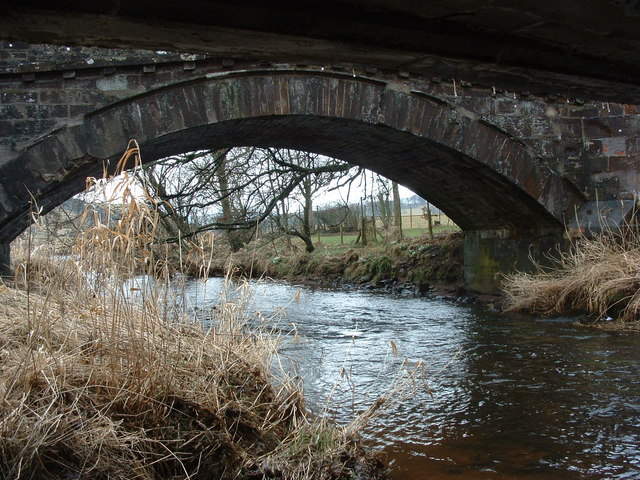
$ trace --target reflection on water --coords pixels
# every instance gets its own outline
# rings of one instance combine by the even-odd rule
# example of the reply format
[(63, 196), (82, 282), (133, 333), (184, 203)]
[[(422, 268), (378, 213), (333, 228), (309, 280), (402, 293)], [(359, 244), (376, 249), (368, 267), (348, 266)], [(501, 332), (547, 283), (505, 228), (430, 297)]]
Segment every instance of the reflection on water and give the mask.
[[(328, 405), (328, 413), (344, 423), (386, 390), (401, 367), (402, 359), (391, 356), (390, 341), (394, 341), (402, 358), (425, 361), (432, 394), (423, 389), (371, 424), (368, 440), (386, 452), (394, 479), (617, 479), (640, 479), (640, 353), (637, 334), (606, 333), (573, 327), (569, 321), (537, 320), (485, 313), (480, 309), (431, 299), (399, 297), (360, 291), (313, 290), (276, 283), (253, 283), (252, 308), (267, 312), (288, 304), (285, 315), (278, 321), (281, 329), (288, 332), (293, 324), (302, 340), (286, 342), (282, 351), (304, 382), (305, 392), (313, 410), (320, 412)], [(220, 300), (221, 279), (189, 283), (185, 295), (202, 315)], [(301, 291), (299, 304), (293, 301), (297, 291)]]

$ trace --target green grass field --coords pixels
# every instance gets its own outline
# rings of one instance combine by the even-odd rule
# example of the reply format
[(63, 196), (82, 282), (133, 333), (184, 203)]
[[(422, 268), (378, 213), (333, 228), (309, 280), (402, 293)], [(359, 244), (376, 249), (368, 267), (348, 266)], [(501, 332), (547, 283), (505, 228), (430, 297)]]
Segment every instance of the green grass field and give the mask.
[[(320, 245), (323, 246), (348, 245), (353, 245), (357, 238), (357, 233), (344, 233), (341, 240), (340, 234), (328, 234), (320, 235)], [(416, 228), (414, 229), (405, 229), (403, 233), (405, 238), (416, 238), (424, 235), (428, 235), (428, 230), (420, 228), (421, 229)], [(435, 225), (433, 229), (434, 234), (445, 232), (455, 232), (461, 230), (456, 225)], [(317, 247), (317, 234), (313, 237), (314, 243)], [(378, 237), (378, 241), (381, 241), (380, 237)], [(371, 243), (372, 239), (368, 238)]]
[[(362, 248), (362, 244), (356, 245), (355, 242), (358, 236), (358, 232), (345, 232), (341, 237), (339, 233), (331, 234), (321, 234), (319, 243), (317, 233), (312, 235), (312, 239), (315, 250), (312, 255), (322, 257), (329, 257), (342, 254), (355, 247)], [(428, 230), (424, 228), (415, 228), (413, 229), (404, 229), (403, 233), (405, 240), (428, 236)], [(371, 252), (378, 250), (383, 250), (388, 244), (378, 235), (375, 242), (372, 241), (369, 232), (367, 250)], [(434, 225), (433, 230), (434, 235), (445, 233), (454, 233), (460, 231), (459, 227), (455, 225)], [(304, 251), (304, 243), (298, 238), (294, 237), (290, 237), (288, 242), (296, 247), (300, 251)]]

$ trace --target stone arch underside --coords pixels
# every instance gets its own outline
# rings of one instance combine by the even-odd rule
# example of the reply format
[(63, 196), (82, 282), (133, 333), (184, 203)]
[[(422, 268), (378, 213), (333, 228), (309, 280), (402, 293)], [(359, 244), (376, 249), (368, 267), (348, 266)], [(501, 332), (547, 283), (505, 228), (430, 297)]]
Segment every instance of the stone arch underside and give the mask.
[(583, 200), (571, 185), (541, 163), (527, 146), (469, 112), (424, 94), (405, 90), (402, 86), (347, 76), (273, 73), (214, 76), (167, 87), (114, 104), (87, 115), (82, 123), (57, 130), (26, 149), (14, 160), (0, 167), (0, 242), (8, 243), (28, 226), (31, 195), (45, 212), (82, 190), (86, 177), (100, 175), (105, 159), (113, 167), (130, 139), (136, 139), (141, 147), (143, 161), (153, 161), (174, 154), (199, 149), (249, 145), (259, 147), (283, 147), (316, 152), (366, 167), (403, 184), (436, 205), (465, 230), (545, 231), (560, 228), (564, 214)]

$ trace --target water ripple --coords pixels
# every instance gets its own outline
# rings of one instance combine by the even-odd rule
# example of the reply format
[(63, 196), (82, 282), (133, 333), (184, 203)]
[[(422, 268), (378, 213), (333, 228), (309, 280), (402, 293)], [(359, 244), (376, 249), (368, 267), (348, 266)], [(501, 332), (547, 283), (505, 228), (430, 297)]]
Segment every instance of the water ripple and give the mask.
[[(295, 324), (302, 341), (284, 343), (283, 355), (296, 374), (302, 377), (309, 404), (318, 412), (326, 411), (338, 421), (346, 422), (385, 392), (398, 376), (406, 356), (412, 363), (423, 359), (431, 393), (421, 389), (398, 403), (395, 409), (375, 419), (366, 434), (367, 440), (385, 450), (395, 479), (411, 480), (424, 478), (449, 479), (606, 479), (623, 480), (640, 478), (640, 360), (639, 337), (580, 330), (571, 325), (572, 319), (536, 319), (496, 315), (472, 307), (423, 298), (399, 297), (356, 291), (322, 291), (275, 283), (253, 285), (252, 308), (268, 313), (288, 304), (285, 325)], [(189, 285), (184, 296), (201, 309), (209, 308), (219, 300), (221, 281), (214, 279)], [(400, 358), (393, 357), (389, 342), (394, 341)], [(300, 303), (291, 302), (300, 291)]]

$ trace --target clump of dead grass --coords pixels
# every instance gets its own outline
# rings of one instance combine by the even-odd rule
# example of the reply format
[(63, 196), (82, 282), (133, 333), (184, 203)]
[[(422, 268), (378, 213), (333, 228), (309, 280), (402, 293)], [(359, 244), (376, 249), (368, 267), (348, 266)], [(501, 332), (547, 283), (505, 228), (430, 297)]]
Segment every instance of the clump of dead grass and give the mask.
[[(138, 201), (125, 193), (121, 219), (114, 226), (98, 222), (80, 237), (73, 256), (53, 259), (43, 249), (26, 251), (16, 276), (18, 288), (0, 287), (0, 477), (10, 479), (131, 479), (278, 478), (305, 479), (380, 478), (380, 465), (366, 456), (354, 440), (358, 432), (328, 424), (307, 414), (301, 393), (295, 384), (272, 376), (273, 356), (277, 354), (277, 337), (250, 330), (247, 312), (237, 303), (223, 301), (212, 313), (209, 327), (165, 306), (171, 277), (159, 275), (167, 264), (152, 245), (157, 219), (152, 203)], [(133, 272), (139, 275), (144, 266), (151, 287), (135, 293), (122, 287)], [(137, 149), (131, 148), (127, 155), (138, 155)]]
[(593, 238), (580, 238), (568, 252), (560, 254), (554, 259), (555, 267), (548, 269), (539, 268), (536, 273), (517, 273), (504, 277), (503, 290), (506, 296), (504, 304), (505, 310), (522, 310), (548, 315), (579, 311), (591, 314), (598, 319), (613, 317), (622, 322), (637, 322), (640, 311), (640, 235), (629, 230), (624, 235), (606, 232)]

